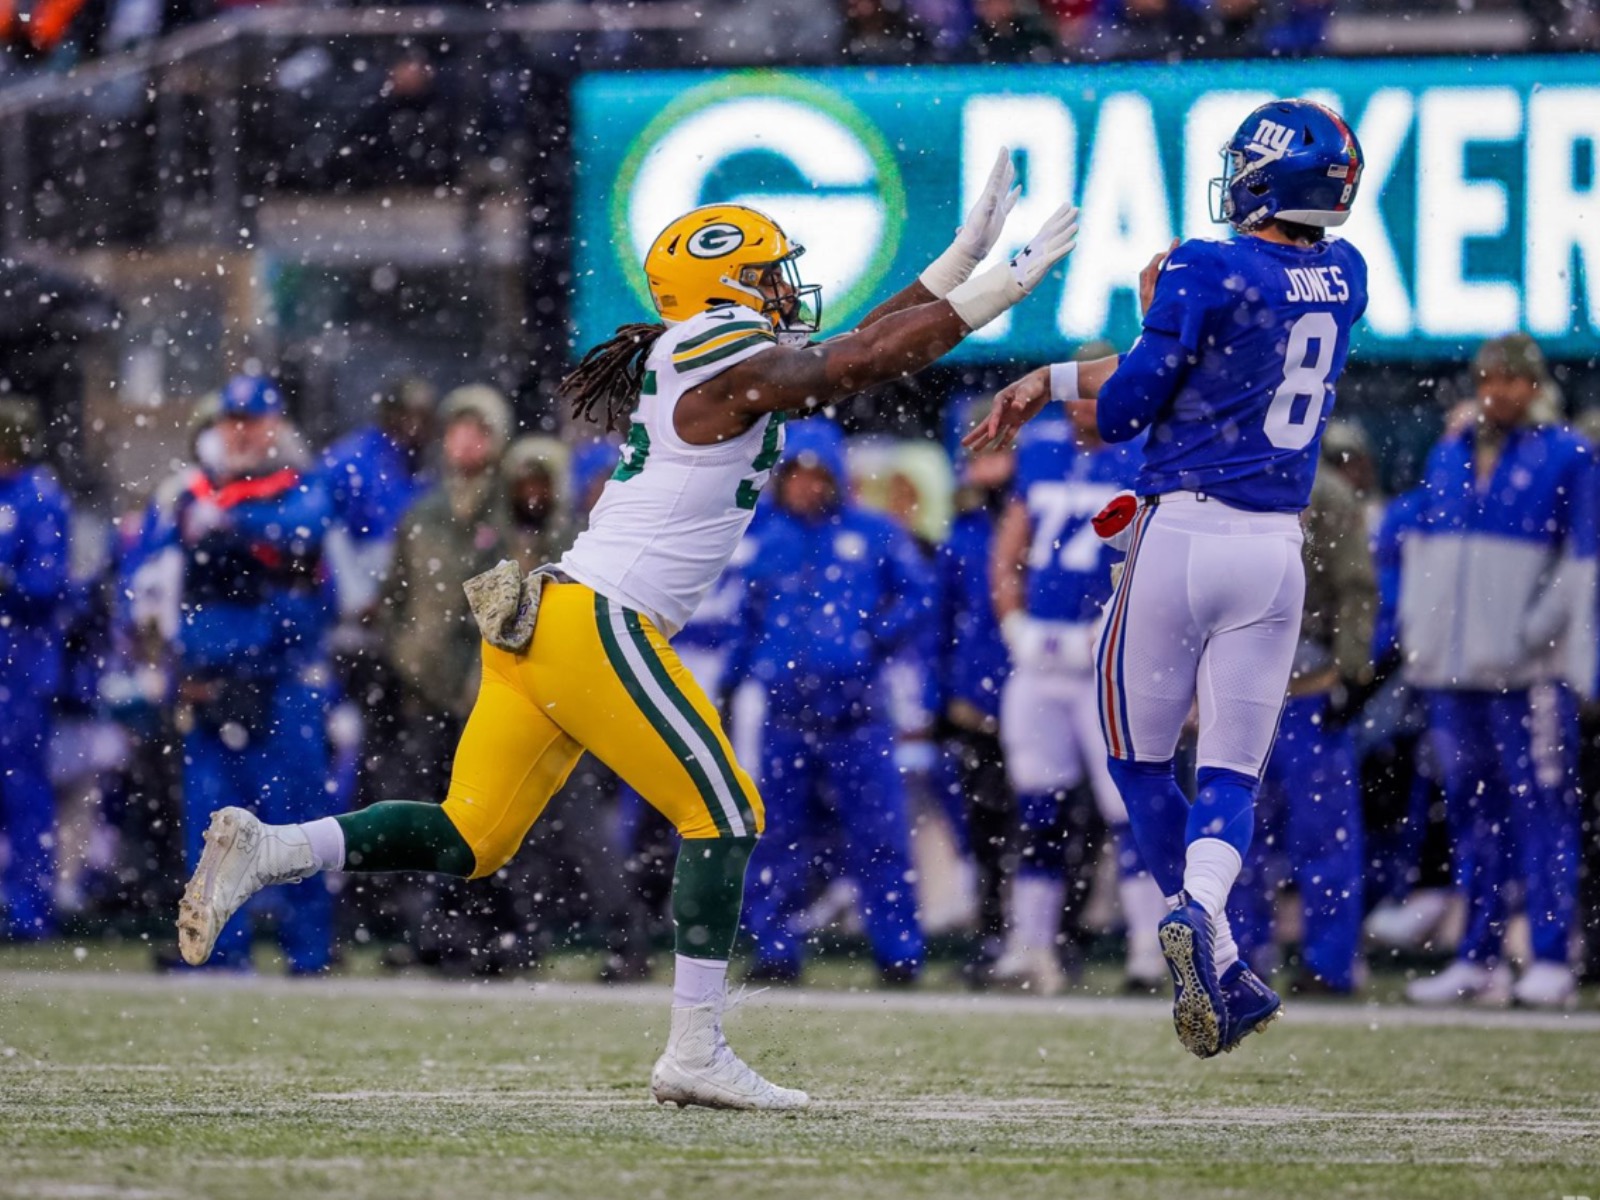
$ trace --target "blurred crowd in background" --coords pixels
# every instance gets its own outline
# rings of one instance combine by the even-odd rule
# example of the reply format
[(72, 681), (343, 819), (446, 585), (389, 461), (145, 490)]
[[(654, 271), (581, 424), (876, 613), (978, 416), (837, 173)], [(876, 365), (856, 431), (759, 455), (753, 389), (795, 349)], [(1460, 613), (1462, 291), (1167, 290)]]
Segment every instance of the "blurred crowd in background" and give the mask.
[[(35, 405), (15, 392), (0, 399), (0, 793), (5, 937), (22, 942), (106, 930), (148, 938), (158, 963), (177, 969), (169, 921), (210, 810), (248, 802), (270, 821), (300, 820), (385, 799), (440, 800), (478, 677), (478, 640), (460, 585), (506, 556), (530, 568), (560, 556), (619, 464), (619, 442), (573, 426), (564, 437), (520, 435), (511, 404), (492, 386), (467, 381), (442, 395), (418, 377), (373, 389), (369, 421), (318, 448), (300, 433), (281, 385), (258, 372), (198, 401), (171, 476), (113, 523), (75, 505), (51, 468)], [(827, 416), (791, 423), (788, 448), (731, 571), (674, 645), (725, 711), (738, 753), (762, 786), (771, 820), (746, 895), (751, 977), (794, 982), (819, 948), (869, 956), (886, 987), (916, 983), (933, 953), (952, 948), (971, 985), (1057, 992), (1096, 954), (1121, 954), (1130, 989), (1159, 987), (1162, 961), (1150, 937), (1163, 902), (1142, 872), (1105, 779), (1092, 665), (1094, 629), (1119, 557), (1095, 538), (1088, 519), (1130, 477), (1130, 457), (1058, 416), (1037, 423), (1014, 453), (962, 456), (954, 444), (988, 397), (954, 394), (941, 439), (849, 436)], [(1411, 491), (1384, 496), (1373, 448), (1359, 423), (1333, 424), (1307, 523), (1308, 594), (1301, 659), (1259, 805), (1256, 845), (1234, 897), (1237, 940), (1256, 966), (1316, 994), (1359, 992), (1374, 954), (1455, 955), (1449, 967), (1410, 985), (1415, 1002), (1569, 1003), (1581, 971), (1600, 976), (1600, 722), (1589, 703), (1597, 668), (1595, 562), (1600, 495), (1590, 443), (1600, 411), (1570, 414), (1535, 342), (1516, 334), (1487, 343), (1462, 372), (1470, 381)], [(673, 831), (595, 761), (585, 761), (514, 862), (488, 882), (351, 875), (268, 891), (256, 914), (296, 973), (317, 973), (369, 942), (389, 965), (476, 975), (521, 969), (563, 946), (601, 947), (605, 980), (645, 979), (666, 933)]]
[[(1497, 4), (1440, 4), (1424, 0), (1146, 0), (756, 0), (716, 0), (704, 7), (702, 24), (726, 44), (729, 35), (746, 43), (745, 53), (792, 61), (883, 63), (949, 62), (1012, 63), (1171, 57), (1299, 56), (1324, 48), (1335, 12), (1407, 16), (1487, 12), (1514, 13), (1526, 28), (1525, 43), (1531, 49), (1594, 44), (1598, 23), (1588, 0), (1510, 0)], [(300, 0), (5, 0), (0, 5), (0, 53), (10, 75), (65, 70), (97, 57), (144, 46), (160, 36), (217, 17), (256, 9), (391, 9), (400, 6)], [(450, 64), (421, 53), (393, 66), (385, 82), (394, 95), (411, 99), (440, 90), (436, 73)], [(511, 4), (457, 2), (429, 6), (447, 11), (492, 13), (518, 7)], [(697, 38), (679, 36), (678, 66), (695, 62)], [(619, 41), (612, 49), (622, 61), (634, 57)], [(672, 65), (660, 57), (636, 65)]]

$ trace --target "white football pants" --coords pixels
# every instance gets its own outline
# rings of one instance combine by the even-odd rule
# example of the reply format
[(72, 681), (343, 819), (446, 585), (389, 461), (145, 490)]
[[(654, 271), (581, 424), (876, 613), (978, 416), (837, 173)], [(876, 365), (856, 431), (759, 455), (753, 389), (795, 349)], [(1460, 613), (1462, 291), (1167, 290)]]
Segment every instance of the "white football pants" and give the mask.
[(1192, 493), (1173, 493), (1142, 505), (1136, 518), (1124, 573), (1110, 602), (1097, 653), (1097, 693), (1104, 737), (1113, 757), (1156, 763), (1173, 758), (1180, 733), (1196, 699), (1199, 712), (1198, 766), (1232, 769), (1258, 778), (1270, 752), (1285, 699), (1299, 635), (1305, 584), (1301, 554), (1303, 534), (1297, 514), (1247, 512)]

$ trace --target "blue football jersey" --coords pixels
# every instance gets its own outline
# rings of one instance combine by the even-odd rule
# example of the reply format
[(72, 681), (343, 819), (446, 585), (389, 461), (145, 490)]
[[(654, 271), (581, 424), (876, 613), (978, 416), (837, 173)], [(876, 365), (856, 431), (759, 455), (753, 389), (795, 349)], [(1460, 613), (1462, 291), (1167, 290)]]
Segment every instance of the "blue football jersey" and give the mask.
[(1107, 447), (1087, 453), (1076, 447), (1070, 423), (1058, 418), (1039, 421), (1025, 428), (1018, 446), (1014, 494), (1027, 507), (1031, 536), (1028, 554), (1027, 612), (1035, 618), (1071, 622), (1094, 621), (1111, 592), (1111, 566), (1122, 554), (1109, 548), (1095, 532), (1090, 519), (1117, 493), (1134, 486), (1142, 459), (1137, 442)]
[(1188, 356), (1175, 394), (1150, 427), (1138, 489), (1143, 494), (1182, 490), (1203, 492), (1235, 506), (1254, 511), (1301, 511), (1309, 502), (1322, 432), (1333, 407), (1336, 384), (1347, 358), (1351, 328), (1366, 309), (1367, 268), (1359, 252), (1347, 241), (1330, 238), (1313, 246), (1285, 246), (1252, 236), (1226, 241), (1190, 240), (1173, 252), (1160, 275), (1144, 329), (1178, 340)]

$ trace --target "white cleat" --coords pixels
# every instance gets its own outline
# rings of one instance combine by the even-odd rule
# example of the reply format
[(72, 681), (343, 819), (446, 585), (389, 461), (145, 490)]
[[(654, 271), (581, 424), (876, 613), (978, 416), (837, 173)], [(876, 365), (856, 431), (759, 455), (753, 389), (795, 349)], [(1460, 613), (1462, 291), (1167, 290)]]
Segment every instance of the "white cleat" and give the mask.
[(199, 967), (209, 959), (217, 938), (231, 917), (256, 892), (267, 886), (298, 882), (316, 873), (317, 866), (308, 838), (298, 826), (268, 826), (243, 808), (229, 807), (214, 812), (204, 836), (206, 845), (180, 903), (178, 926), (180, 952), (186, 963)]
[(994, 987), (1021, 990), (1037, 996), (1054, 996), (1061, 992), (1067, 984), (1067, 977), (1053, 948), (1041, 947), (1007, 949), (991, 970), (990, 979)]
[(1576, 977), (1570, 968), (1563, 964), (1545, 961), (1535, 961), (1523, 974), (1512, 988), (1512, 998), (1517, 1005), (1533, 1008), (1552, 1009), (1563, 1009), (1575, 1007), (1578, 999), (1578, 987)]
[(1502, 1008), (1511, 1002), (1512, 990), (1509, 972), (1505, 967), (1489, 967), (1458, 959), (1442, 972), (1429, 978), (1415, 980), (1406, 987), (1406, 999), (1414, 1004), (1427, 1007), (1469, 1003)]
[(668, 1047), (653, 1067), (650, 1090), (657, 1103), (753, 1111), (793, 1111), (805, 1108), (810, 1100), (805, 1092), (776, 1086), (751, 1069), (729, 1046), (722, 1031), (720, 1003), (687, 1007), (674, 1007)]

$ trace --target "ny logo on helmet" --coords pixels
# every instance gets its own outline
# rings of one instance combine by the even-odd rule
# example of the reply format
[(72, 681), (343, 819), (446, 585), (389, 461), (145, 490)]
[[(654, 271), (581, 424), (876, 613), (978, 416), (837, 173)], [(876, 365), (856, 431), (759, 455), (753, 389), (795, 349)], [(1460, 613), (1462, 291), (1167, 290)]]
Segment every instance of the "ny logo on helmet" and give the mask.
[(686, 250), (695, 257), (705, 259), (720, 258), (732, 253), (744, 243), (744, 233), (733, 224), (719, 223), (707, 226), (695, 232), (686, 242)]
[(1282, 158), (1293, 144), (1294, 130), (1263, 118), (1246, 149), (1255, 156), (1246, 169), (1253, 169)]

